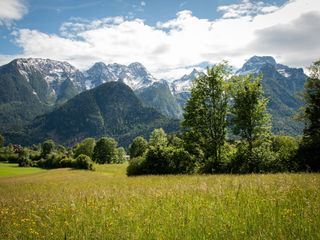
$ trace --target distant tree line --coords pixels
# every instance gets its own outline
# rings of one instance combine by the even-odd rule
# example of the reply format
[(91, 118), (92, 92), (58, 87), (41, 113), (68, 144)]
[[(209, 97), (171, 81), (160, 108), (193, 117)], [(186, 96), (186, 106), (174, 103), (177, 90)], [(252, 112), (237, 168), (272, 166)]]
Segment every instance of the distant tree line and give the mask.
[[(0, 153), (0, 161), (4, 161), (12, 163), (17, 163), (22, 167), (38, 167), (50, 169), (53, 168), (70, 168), (94, 170), (93, 163), (103, 164), (108, 163), (122, 163), (126, 161), (126, 153), (124, 147), (118, 147), (117, 143), (113, 138), (107, 137), (102, 137), (97, 141), (93, 138), (87, 138), (72, 148), (67, 148), (61, 145), (56, 144), (53, 140), (47, 140), (40, 144), (29, 147), (22, 147), (19, 145), (14, 145), (10, 144), (6, 147), (2, 147)], [(4, 138), (0, 135), (0, 144), (3, 143)]]
[[(230, 66), (224, 62), (207, 69), (207, 73), (198, 76), (194, 81), (191, 91), (191, 95), (185, 107), (181, 133), (167, 135), (163, 129), (156, 129), (152, 132), (148, 141), (142, 136), (136, 137), (130, 145), (128, 151), (130, 158), (127, 170), (127, 175), (160, 174), (224, 173), (260, 173), (279, 172), (320, 171), (320, 59), (310, 67), (310, 75), (306, 83), (304, 95), (305, 105), (301, 112), (301, 117), (306, 125), (302, 137), (281, 136), (271, 135), (271, 117), (266, 109), (268, 101), (264, 94), (261, 82), (262, 76), (249, 75), (237, 76), (232, 76)], [(96, 141), (94, 138), (87, 138), (73, 147), (69, 148), (56, 144), (51, 140), (26, 148), (10, 144), (3, 147), (4, 139), (0, 134), (0, 161), (15, 162), (22, 166), (35, 166), (45, 168), (54, 168), (67, 167), (83, 169), (93, 169), (93, 162), (100, 164), (121, 163), (126, 162), (126, 152), (113, 138), (103, 137)]]

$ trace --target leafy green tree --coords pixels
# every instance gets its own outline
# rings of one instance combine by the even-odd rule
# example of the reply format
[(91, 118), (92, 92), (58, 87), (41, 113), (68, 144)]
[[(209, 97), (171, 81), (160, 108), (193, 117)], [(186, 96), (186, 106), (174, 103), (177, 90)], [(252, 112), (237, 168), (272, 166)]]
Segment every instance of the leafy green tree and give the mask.
[(276, 157), (277, 159), (274, 168), (277, 171), (295, 171), (299, 170), (299, 164), (298, 160), (296, 156), (299, 146), (297, 139), (291, 136), (283, 136), (279, 135), (281, 136), (272, 136), (272, 142), (271, 147), (272, 145), (272, 151), (277, 155)]
[(150, 146), (159, 148), (167, 146), (168, 142), (166, 133), (165, 132), (162, 128), (158, 128), (160, 129), (154, 129), (154, 130), (151, 134), (150, 138), (149, 143)]
[(143, 155), (147, 150), (148, 146), (148, 142), (146, 141), (144, 137), (140, 136), (139, 136), (135, 138), (132, 143), (129, 147), (129, 152), (130, 158), (134, 158), (136, 157), (143, 156)]
[(167, 137), (168, 141), (168, 145), (171, 146), (177, 147), (178, 148), (182, 148), (184, 143), (182, 142), (184, 141), (175, 134), (169, 134)]
[(0, 136), (0, 146), (1, 148), (4, 144), (4, 138), (1, 134)]
[(268, 99), (264, 95), (261, 83), (262, 77), (255, 77), (252, 75), (247, 75), (245, 76), (234, 76), (232, 80), (231, 90), (232, 96), (233, 105), (231, 108), (231, 123), (234, 134), (240, 136), (248, 145), (249, 156), (252, 152), (255, 143), (259, 140), (264, 140), (270, 136), (270, 131), (271, 127), (270, 120), (270, 116), (266, 110)]
[(119, 147), (117, 150), (116, 164), (117, 163), (122, 163), (126, 162), (127, 158), (126, 160), (126, 152), (124, 148), (123, 147)]
[(82, 154), (89, 156), (90, 158), (92, 157), (94, 148), (96, 143), (94, 138), (87, 138), (82, 141), (82, 142), (77, 145), (75, 151), (74, 156), (75, 158)]
[(305, 85), (305, 91), (304, 95), (305, 103), (304, 113), (305, 127), (304, 129), (302, 147), (301, 145), (300, 154), (305, 160), (305, 164), (312, 170), (316, 171), (320, 171), (320, 60), (318, 60), (309, 67), (310, 75)]
[(205, 154), (206, 158), (211, 160), (206, 162), (207, 166), (206, 171), (211, 172), (215, 169), (215, 165), (221, 161), (222, 152), (226, 137), (226, 129), (227, 123), (226, 119), (228, 107), (228, 100), (229, 96), (228, 91), (228, 84), (227, 82), (231, 74), (231, 69), (226, 62), (223, 62), (207, 69), (207, 74), (199, 75), (194, 81), (191, 91), (191, 95), (185, 107), (184, 118), (182, 125), (188, 131), (195, 132), (201, 143), (203, 151)]
[(94, 148), (93, 155), (93, 161), (94, 161), (101, 164), (109, 163), (113, 163), (117, 161), (116, 159), (117, 157), (117, 143), (115, 139), (108, 137), (101, 137), (97, 142)]
[(42, 150), (42, 154), (41, 152), (42, 157), (45, 157), (53, 151), (55, 147), (55, 142), (52, 140), (47, 140), (43, 142), (41, 146)]

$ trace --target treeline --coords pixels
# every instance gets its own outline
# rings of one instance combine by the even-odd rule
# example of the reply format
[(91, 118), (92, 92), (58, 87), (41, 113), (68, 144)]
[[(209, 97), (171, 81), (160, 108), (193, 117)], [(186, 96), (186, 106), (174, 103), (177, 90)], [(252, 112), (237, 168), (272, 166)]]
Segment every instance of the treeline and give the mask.
[(271, 132), (271, 117), (266, 110), (268, 99), (264, 95), (261, 83), (262, 76), (247, 75), (243, 76), (232, 76), (230, 67), (224, 62), (208, 69), (206, 74), (201, 75), (195, 79), (191, 92), (191, 96), (187, 103), (184, 113), (184, 119), (182, 123), (183, 133), (180, 137), (174, 136), (167, 137), (163, 130), (157, 129), (152, 133), (149, 143), (141, 137), (136, 138), (129, 148), (130, 156), (128, 175), (151, 174), (219, 173), (258, 173), (281, 172), (314, 171), (320, 171), (320, 61), (313, 64), (310, 68), (311, 73), (306, 85), (306, 90), (304, 94), (305, 106), (301, 116), (305, 122), (305, 130), (302, 138), (297, 138), (286, 136), (274, 136)]
[(40, 144), (29, 147), (23, 147), (19, 145), (15, 145), (9, 144), (8, 146), (2, 147), (4, 139), (0, 134), (0, 161), (3, 161), (11, 163), (18, 163), (20, 167), (39, 167), (48, 169), (57, 168), (70, 168), (94, 170), (94, 162), (99, 164), (112, 163), (122, 163), (126, 161), (126, 153), (124, 147), (118, 147), (118, 143), (113, 138), (103, 137), (97, 141), (93, 138), (87, 138), (72, 148), (67, 148), (61, 145), (56, 144), (53, 140), (47, 140)]

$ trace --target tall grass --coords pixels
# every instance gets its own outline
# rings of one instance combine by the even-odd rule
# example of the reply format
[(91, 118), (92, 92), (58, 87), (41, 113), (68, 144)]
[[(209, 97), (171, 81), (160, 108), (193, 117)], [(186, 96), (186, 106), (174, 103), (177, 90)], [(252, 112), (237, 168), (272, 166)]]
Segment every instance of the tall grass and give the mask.
[(101, 167), (95, 172), (76, 170), (59, 169), (33, 175), (28, 175), (11, 178), (0, 178), (0, 239), (189, 239), (320, 239), (320, 174), (290, 174), (256, 175), (171, 176), (125, 177), (123, 166), (114, 165), (110, 167)]

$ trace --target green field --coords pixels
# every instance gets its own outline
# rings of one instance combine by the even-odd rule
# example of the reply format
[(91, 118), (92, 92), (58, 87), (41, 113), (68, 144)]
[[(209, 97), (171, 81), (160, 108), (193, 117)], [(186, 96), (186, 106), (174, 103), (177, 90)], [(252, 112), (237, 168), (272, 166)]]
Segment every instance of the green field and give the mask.
[[(32, 174), (13, 177), (1, 177), (0, 182), (0, 239), (320, 239), (320, 174), (312, 174), (232, 175), (190, 176), (165, 176), (125, 177), (125, 165), (96, 166), (96, 172), (65, 169), (58, 169)], [(9, 165), (0, 165), (1, 169)]]
[(5, 163), (0, 162), (0, 178), (2, 177), (15, 176), (29, 174), (37, 173), (47, 171), (39, 168), (29, 167), (22, 168), (17, 165), (19, 164), (15, 164)]

